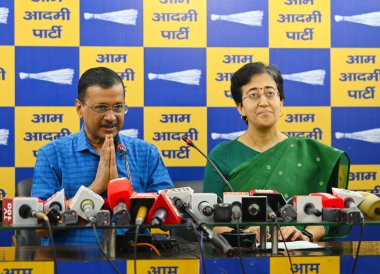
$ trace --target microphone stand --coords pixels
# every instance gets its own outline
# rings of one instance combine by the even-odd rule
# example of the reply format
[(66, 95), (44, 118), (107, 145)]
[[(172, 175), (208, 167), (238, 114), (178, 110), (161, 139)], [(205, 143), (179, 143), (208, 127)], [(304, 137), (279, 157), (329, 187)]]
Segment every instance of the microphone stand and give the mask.
[(185, 136), (182, 136), (183, 141), (189, 146), (190, 146), (196, 149), (201, 155), (207, 159), (207, 160), (212, 166), (219, 176), (224, 182), (231, 192), (235, 192), (234, 191), (231, 185), (223, 175), (218, 168), (209, 157), (202, 152), (192, 141), (192, 140)]
[(192, 220), (197, 229), (203, 231), (208, 238), (215, 247), (223, 252), (223, 254), (227, 255), (228, 257), (232, 257), (234, 254), (234, 250), (225, 238), (221, 235), (215, 234), (205, 223), (201, 222), (197, 216), (195, 214), (183, 200), (177, 197), (173, 197), (173, 201), (178, 210), (182, 213), (186, 213)]

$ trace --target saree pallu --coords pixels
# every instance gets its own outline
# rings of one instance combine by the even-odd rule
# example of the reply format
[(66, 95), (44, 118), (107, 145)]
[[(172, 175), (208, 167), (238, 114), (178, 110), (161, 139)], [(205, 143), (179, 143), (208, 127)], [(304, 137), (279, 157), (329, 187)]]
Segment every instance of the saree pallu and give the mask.
[(230, 182), (235, 191), (246, 191), (252, 189), (271, 189), (276, 190), (283, 194), (286, 198), (296, 195), (307, 195), (314, 192), (328, 192), (330, 187), (347, 188), (350, 162), (348, 157), (345, 152), (325, 145), (312, 139), (289, 137), (268, 150), (244, 162), (232, 170), (230, 174)]
[[(347, 154), (343, 151), (330, 147), (311, 139), (303, 138), (290, 137), (268, 150), (244, 162), (232, 170), (230, 174), (230, 183), (235, 191), (247, 191), (255, 189), (265, 189), (276, 190), (283, 194), (287, 200), (295, 195), (306, 195), (317, 192), (331, 192), (331, 187), (347, 188), (348, 184), (350, 160)], [(346, 226), (342, 229), (338, 227), (331, 227), (325, 226), (326, 232), (324, 239), (346, 236), (350, 230)]]

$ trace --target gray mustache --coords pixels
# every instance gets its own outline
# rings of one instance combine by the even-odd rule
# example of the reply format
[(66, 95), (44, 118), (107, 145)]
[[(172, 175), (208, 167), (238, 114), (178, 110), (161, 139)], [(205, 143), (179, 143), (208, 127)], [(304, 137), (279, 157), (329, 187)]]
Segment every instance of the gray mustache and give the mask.
[(101, 126), (107, 127), (111, 127), (112, 125), (112, 127), (117, 126), (117, 121), (113, 121), (115, 122), (103, 122), (102, 121)]

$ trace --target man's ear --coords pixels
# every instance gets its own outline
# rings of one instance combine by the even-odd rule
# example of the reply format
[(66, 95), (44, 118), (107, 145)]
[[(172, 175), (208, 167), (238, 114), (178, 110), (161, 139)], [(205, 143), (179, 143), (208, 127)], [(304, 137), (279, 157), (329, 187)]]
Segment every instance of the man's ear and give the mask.
[(77, 99), (75, 101), (75, 107), (79, 118), (82, 119), (83, 117), (82, 110), (83, 112), (82, 108), (82, 105), (80, 101)]

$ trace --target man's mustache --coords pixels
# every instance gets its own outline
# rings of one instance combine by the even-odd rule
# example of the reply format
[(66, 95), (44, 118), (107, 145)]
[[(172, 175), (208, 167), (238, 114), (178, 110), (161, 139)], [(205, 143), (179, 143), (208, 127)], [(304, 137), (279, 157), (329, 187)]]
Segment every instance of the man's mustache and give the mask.
[(117, 126), (117, 121), (112, 121), (114, 122), (103, 122), (102, 121), (101, 126), (106, 127), (112, 127)]

